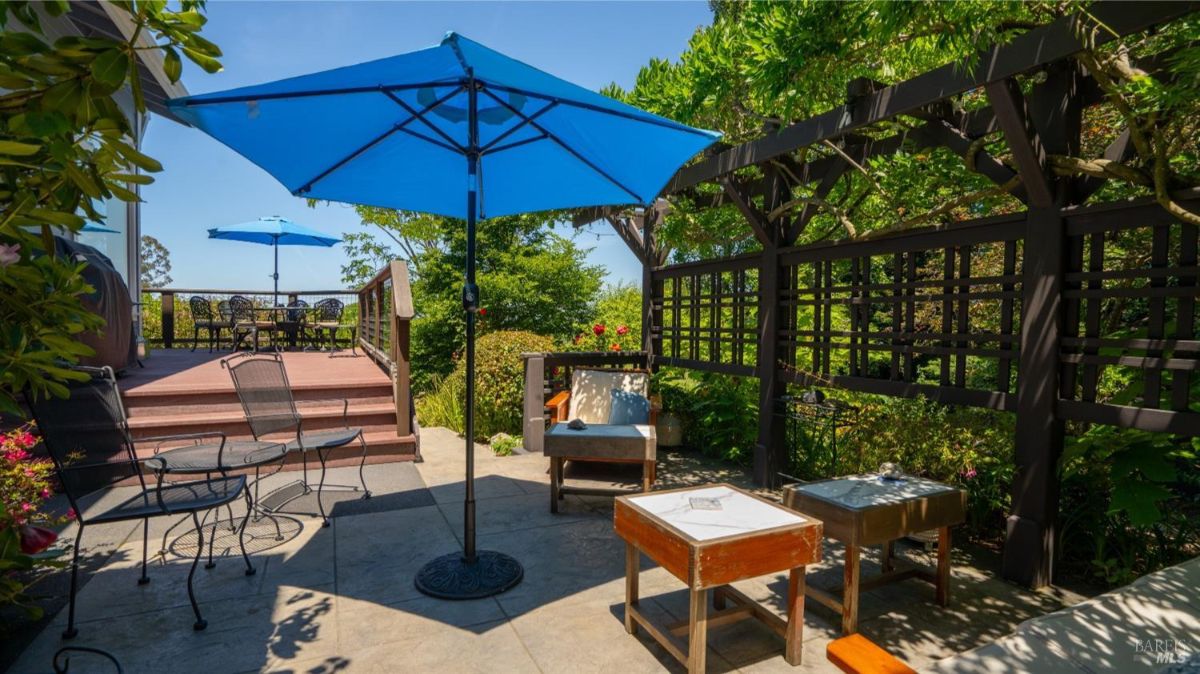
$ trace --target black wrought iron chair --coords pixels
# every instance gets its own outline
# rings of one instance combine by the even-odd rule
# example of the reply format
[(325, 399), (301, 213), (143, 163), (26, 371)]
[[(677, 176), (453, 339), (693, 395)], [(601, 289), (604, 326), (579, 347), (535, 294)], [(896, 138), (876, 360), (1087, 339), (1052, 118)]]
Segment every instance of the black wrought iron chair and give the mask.
[[(186, 482), (164, 482), (159, 459), (138, 460), (114, 374), (111, 368), (80, 368), (90, 375), (89, 380), (71, 383), (68, 398), (28, 397), (28, 402), (47, 450), (55, 466), (59, 483), (77, 517), (78, 531), (75, 538), (72, 561), (68, 622), (63, 638), (76, 636), (75, 617), (79, 551), (85, 528), (90, 525), (135, 520), (143, 520), (143, 557), (139, 584), (148, 583), (147, 556), (149, 517), (190, 514), (197, 535), (198, 547), (188, 575), (188, 594), (195, 617), (194, 630), (203, 630), (207, 625), (201, 614), (191, 583), (203, 549), (203, 531), (199, 515), (230, 504), (247, 493), (245, 477), (224, 475)], [(224, 449), (225, 439), (221, 433), (200, 433), (149, 438), (135, 442), (194, 441), (204, 438), (219, 438), (221, 443), (209, 445), (219, 453)], [(132, 493), (117, 504), (99, 512), (90, 507), (118, 488), (121, 482), (132, 484)], [(241, 538), (250, 510), (247, 502), (247, 518), (243, 520), (239, 540), (248, 575), (254, 571)], [(150, 486), (142, 470), (143, 465), (155, 471), (155, 482)]]
[(198, 335), (201, 330), (207, 330), (208, 336), (209, 353), (213, 351), (214, 338), (219, 345), (220, 331), (224, 326), (214, 315), (211, 303), (208, 298), (199, 295), (190, 297), (189, 304), (194, 327), (193, 334), (193, 345), (191, 351), (195, 351), (199, 342)]
[(317, 302), (314, 306), (316, 316), (313, 324), (315, 333), (319, 336), (322, 330), (328, 331), (331, 357), (337, 347), (336, 336), (339, 330), (348, 330), (350, 334), (350, 342), (353, 355), (357, 355), (356, 349), (357, 337), (357, 325), (343, 322), (344, 304), (336, 298), (328, 298)]
[(231, 345), (234, 340), (233, 332), (234, 326), (233, 312), (229, 300), (222, 300), (217, 303), (217, 314), (220, 327), (218, 329), (216, 343), (217, 350), (221, 350), (221, 332), (227, 329), (230, 333)]
[[(222, 366), (228, 369), (255, 440), (270, 441), (274, 438), (286, 439), (287, 451), (300, 453), (302, 461), (304, 495), (312, 492), (308, 481), (307, 464), (308, 452), (315, 452), (321, 467), (321, 475), (317, 490), (317, 500), (323, 526), (329, 526), (329, 520), (323, 505), (322, 492), (325, 487), (326, 467), (329, 452), (357, 440), (362, 448), (359, 473), (364, 499), (372, 496), (365, 483), (364, 469), (367, 456), (367, 447), (361, 427), (350, 427), (348, 420), (348, 398), (295, 401), (281, 354), (277, 353), (254, 355), (243, 353), (221, 360)], [(297, 407), (297, 401), (303, 404), (341, 402), (344, 428), (306, 431)]]
[(232, 314), (234, 339), (233, 350), (236, 351), (245, 338), (252, 337), (255, 352), (260, 349), (260, 334), (266, 333), (271, 339), (272, 346), (276, 345), (274, 337), (277, 326), (273, 320), (262, 319), (257, 313), (253, 301), (243, 296), (235, 295), (229, 299)]
[(303, 343), (307, 335), (308, 321), (308, 310), (309, 305), (305, 300), (297, 299), (286, 304), (286, 311), (282, 312), (283, 318), (278, 323), (278, 328), (287, 336), (290, 346)]

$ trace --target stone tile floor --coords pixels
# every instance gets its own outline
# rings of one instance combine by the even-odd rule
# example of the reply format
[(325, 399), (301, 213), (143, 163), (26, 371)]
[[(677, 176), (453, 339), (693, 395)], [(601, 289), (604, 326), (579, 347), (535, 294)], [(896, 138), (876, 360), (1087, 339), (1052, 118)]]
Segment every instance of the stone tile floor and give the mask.
[[(514, 555), (525, 565), (524, 582), (496, 598), (464, 602), (443, 602), (420, 595), (413, 586), (413, 576), (423, 562), (460, 546), (464, 465), (461, 439), (447, 430), (422, 429), (423, 464), (374, 464), (366, 475), (378, 508), (390, 502), (396, 509), (359, 513), (353, 493), (334, 498), (332, 527), (322, 529), (317, 519), (302, 515), (284, 521), (285, 543), (276, 545), (265, 521), (252, 528), (256, 575), (247, 577), (230, 535), (217, 538), (218, 563), (213, 570), (197, 569), (196, 589), (209, 628), (196, 633), (184, 586), (195, 541), (180, 528), (165, 560), (152, 563), (150, 585), (136, 585), (141, 549), (140, 525), (134, 523), (88, 528), (83, 545), (89, 552), (107, 558), (78, 594), (79, 645), (101, 647), (117, 655), (127, 672), (423, 672), (601, 672), (682, 671), (682, 667), (646, 636), (628, 636), (623, 629), (623, 545), (613, 532), (611, 498), (569, 496), (561, 514), (550, 515), (546, 459), (531, 454), (497, 458), (484, 446), (477, 451), (478, 544)], [(860, 631), (916, 668), (1003, 637), (1022, 621), (1080, 600), (1060, 590), (1030, 593), (995, 578), (992, 561), (957, 551), (951, 608), (933, 605), (931, 587), (914, 579), (863, 594)], [(810, 601), (805, 618), (804, 664), (794, 669), (782, 661), (782, 641), (753, 620), (711, 630), (709, 671), (833, 672), (823, 653), (838, 624), (837, 616)], [(666, 621), (686, 618), (687, 596), (682, 584), (643, 558), (642, 593), (645, 611)], [(673, 452), (660, 458), (660, 487), (719, 481), (747, 485), (744, 472)], [(47, 673), (67, 618), (64, 610), (37, 636), (10, 671)], [(738, 583), (739, 589), (782, 612), (785, 573)], [(827, 540), (825, 562), (810, 569), (809, 582), (826, 587), (840, 583), (840, 547)], [(72, 664), (71, 672), (112, 671), (81, 655)], [(329, 481), (356, 484), (355, 469), (334, 469)], [(150, 530), (152, 554), (170, 522), (156, 520)], [(264, 487), (295, 480), (295, 472), (266, 477)], [(873, 557), (866, 555), (864, 576), (878, 570)], [(905, 554), (922, 558), (925, 552), (909, 548)], [(297, 501), (298, 511), (312, 505)]]

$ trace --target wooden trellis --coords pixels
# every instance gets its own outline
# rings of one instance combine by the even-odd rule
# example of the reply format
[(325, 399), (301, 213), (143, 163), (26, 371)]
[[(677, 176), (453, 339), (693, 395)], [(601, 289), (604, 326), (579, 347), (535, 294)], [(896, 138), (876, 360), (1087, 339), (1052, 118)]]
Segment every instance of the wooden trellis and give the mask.
[[(1036, 29), (982, 55), (973, 67), (951, 64), (890, 87), (863, 80), (853, 82), (845, 105), (736, 147), (726, 148), (680, 170), (663, 195), (685, 195), (703, 204), (699, 183), (716, 182), (723, 190), (711, 203), (736, 205), (761, 246), (761, 251), (732, 258), (672, 265), (654, 233), (668, 207), (662, 199), (644, 210), (600, 209), (579, 215), (577, 222), (607, 219), (643, 264), (643, 333), (650, 362), (759, 378), (759, 437), (754, 459), (755, 478), (766, 485), (784, 465), (784, 422), (772, 412), (789, 384), (825, 384), (863, 392), (908, 396), (1014, 412), (1017, 416), (1012, 514), (1008, 518), (1003, 574), (1031, 586), (1046, 585), (1052, 577), (1058, 497), (1057, 469), (1067, 420), (1200, 436), (1200, 341), (1196, 338), (1197, 228), (1177, 221), (1151, 200), (1082, 206), (1105, 182), (1093, 176), (1057, 177), (1047, 167), (1047, 155), (1078, 155), (1084, 109), (1104, 101), (1103, 91), (1072, 56), (1086, 48), (1152, 28), (1200, 9), (1191, 2), (1105, 2), (1090, 7), (1091, 18), (1069, 17)], [(802, 187), (823, 198), (856, 163), (903, 148), (948, 148), (1026, 205), (1024, 212), (864, 239), (800, 247), (793, 245), (817, 211), (815, 207), (783, 208)], [(1125, 400), (1098, 400), (1108, 377), (1141, 382), (1140, 394)], [(917, 126), (892, 137), (864, 136), (857, 131), (903, 114)], [(1002, 131), (1013, 167), (980, 149), (979, 138)], [(1121, 161), (1133, 156), (1129, 133), (1125, 130), (1104, 151), (1105, 158)], [(971, 91), (983, 91), (989, 105), (970, 111), (953, 106), (952, 98)], [(798, 150), (826, 142), (837, 145), (837, 153), (801, 162)], [(1145, 334), (1129, 331), (1124, 315), (1144, 309)], [(1171, 54), (1158, 54), (1138, 63), (1147, 70), (1161, 69)], [(1174, 195), (1184, 205), (1200, 206), (1200, 190)], [(1042, 73), (1026, 97), (1016, 78)], [(754, 166), (760, 178), (746, 179), (740, 170)], [(1101, 305), (1117, 318), (1105, 324)]]

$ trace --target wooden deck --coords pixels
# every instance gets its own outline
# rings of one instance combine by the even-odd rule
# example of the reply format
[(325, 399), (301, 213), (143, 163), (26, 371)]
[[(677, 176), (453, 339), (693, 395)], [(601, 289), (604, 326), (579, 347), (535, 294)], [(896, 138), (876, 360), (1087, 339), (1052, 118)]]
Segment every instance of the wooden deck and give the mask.
[[(144, 362), (145, 368), (131, 368), (119, 380), (130, 421), (130, 428), (135, 438), (172, 434), (222, 431), (232, 438), (249, 438), (250, 433), (228, 371), (221, 367), (220, 360), (231, 356), (228, 352), (214, 353), (180, 350), (155, 350)], [(321, 352), (287, 352), (283, 357), (289, 380), (298, 401), (306, 430), (339, 427), (343, 424), (341, 402), (329, 402), (346, 398), (349, 402), (349, 425), (363, 428), (368, 445), (368, 461), (372, 463), (416, 459), (416, 438), (412, 435), (398, 435), (396, 413), (391, 380), (370, 358), (345, 351), (332, 356)], [(334, 454), (334, 465), (357, 461), (359, 449), (355, 447)], [(139, 447), (139, 452), (152, 452), (154, 447)], [(323, 401), (306, 404), (302, 401)]]

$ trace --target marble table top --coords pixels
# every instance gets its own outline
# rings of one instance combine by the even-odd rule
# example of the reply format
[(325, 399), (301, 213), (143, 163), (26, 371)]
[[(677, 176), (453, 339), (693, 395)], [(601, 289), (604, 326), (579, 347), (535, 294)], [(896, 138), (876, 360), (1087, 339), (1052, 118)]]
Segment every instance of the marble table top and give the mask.
[(586, 428), (577, 430), (569, 428), (566, 423), (554, 424), (546, 431), (546, 435), (551, 435), (568, 437), (577, 436), (585, 436), (619, 438), (637, 438), (646, 439), (654, 437), (654, 427), (647, 425), (621, 425), (599, 424), (588, 424)]
[[(733, 535), (767, 530), (789, 525), (800, 525), (815, 521), (783, 507), (763, 501), (726, 486), (712, 486), (626, 497), (629, 502), (678, 529), (696, 541), (706, 541)], [(718, 511), (693, 506), (710, 503), (711, 498), (721, 505)]]
[(907, 476), (897, 480), (886, 480), (874, 474), (848, 476), (789, 487), (799, 493), (818, 498), (849, 508), (859, 509), (898, 504), (915, 499), (958, 490), (949, 485), (919, 477)]

